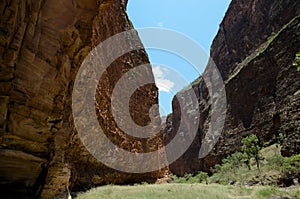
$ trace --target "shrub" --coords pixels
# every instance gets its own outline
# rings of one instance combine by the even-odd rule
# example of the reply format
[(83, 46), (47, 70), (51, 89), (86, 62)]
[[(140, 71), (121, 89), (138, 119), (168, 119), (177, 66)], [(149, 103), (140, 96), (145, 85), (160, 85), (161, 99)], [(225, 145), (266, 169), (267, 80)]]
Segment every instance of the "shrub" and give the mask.
[(284, 158), (284, 161), (282, 167), (282, 172), (286, 177), (291, 178), (295, 177), (300, 176), (300, 154)]
[(215, 165), (215, 167), (211, 169), (212, 173), (214, 173), (214, 174), (210, 179), (211, 182), (219, 183), (224, 185), (228, 184), (235, 179), (235, 175), (238, 169), (242, 166), (243, 162), (242, 163), (243, 155), (241, 152), (235, 152), (235, 153), (222, 160), (222, 164), (220, 166), (219, 164)]
[(242, 139), (242, 146), (243, 158), (243, 162), (248, 166), (249, 170), (251, 169), (250, 164), (250, 159), (253, 158), (254, 158), (258, 169), (260, 168), (260, 161), (262, 158), (260, 152), (261, 148), (259, 145), (259, 141), (256, 135), (252, 134), (252, 135)]
[(186, 173), (183, 177), (179, 177), (173, 174), (170, 174), (171, 177), (173, 182), (176, 183), (191, 183), (189, 184), (195, 183), (199, 183), (206, 182), (207, 184), (208, 174), (204, 172), (199, 172), (199, 173), (195, 175), (188, 173)]
[(236, 152), (234, 153), (225, 159), (222, 160), (223, 164), (227, 164), (228, 169), (233, 171), (235, 173), (238, 168), (242, 166), (243, 154), (240, 152)]
[(205, 183), (207, 184), (208, 183), (208, 179), (209, 177), (207, 173), (205, 172), (199, 172), (196, 176), (198, 179), (200, 183), (206, 182)]
[(229, 184), (230, 180), (230, 178), (228, 174), (230, 174), (230, 172), (228, 172), (228, 164), (222, 165), (216, 164), (218, 165), (214, 165), (216, 166), (210, 170), (214, 173), (209, 179), (209, 181), (212, 183), (218, 183), (224, 185), (225, 185)]
[(170, 176), (172, 180), (172, 182), (177, 183), (186, 183), (186, 179), (183, 177), (179, 177), (173, 174), (170, 174)]
[(199, 172), (198, 174), (194, 175), (190, 175), (190, 174), (186, 176), (185, 174), (186, 182), (189, 183), (201, 183), (205, 182), (207, 185), (208, 181), (207, 183), (208, 176), (209, 177), (207, 173), (203, 172)]
[(284, 162), (284, 157), (282, 155), (278, 154), (275, 154), (271, 156), (267, 158), (266, 157), (267, 164), (270, 168), (275, 169), (280, 169), (282, 166)]

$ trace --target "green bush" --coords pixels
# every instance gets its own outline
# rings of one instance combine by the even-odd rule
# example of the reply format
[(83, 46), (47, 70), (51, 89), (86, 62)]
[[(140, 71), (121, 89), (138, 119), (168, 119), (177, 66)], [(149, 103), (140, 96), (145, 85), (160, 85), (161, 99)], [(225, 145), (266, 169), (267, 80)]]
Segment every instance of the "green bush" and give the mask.
[(200, 183), (206, 182), (205, 183), (207, 184), (208, 183), (208, 179), (209, 177), (207, 173), (205, 172), (200, 172), (196, 175)]
[(281, 168), (283, 164), (285, 159), (284, 158), (282, 155), (278, 154), (275, 154), (271, 156), (267, 158), (266, 157), (267, 164), (270, 168), (275, 169), (279, 169)]
[(177, 183), (186, 183), (186, 179), (183, 177), (179, 177), (173, 174), (170, 174), (170, 176), (172, 180), (172, 182)]
[(186, 182), (189, 183), (203, 183), (203, 182), (207, 183), (207, 181), (208, 177), (209, 177), (207, 173), (203, 172), (199, 172), (198, 174), (194, 175), (188, 177)]
[(218, 164), (213, 168), (211, 170), (214, 174), (209, 178), (209, 182), (212, 183), (218, 183), (224, 185), (225, 185), (229, 184), (231, 177), (230, 172), (228, 172), (227, 167), (228, 169), (228, 164), (224, 165), (220, 165)]
[(215, 165), (215, 167), (211, 169), (212, 173), (214, 173), (215, 174), (211, 177), (210, 178), (210, 182), (219, 183), (224, 185), (228, 184), (233, 180), (236, 178), (234, 177), (238, 169), (242, 166), (243, 162), (242, 163), (243, 158), (243, 154), (240, 152), (235, 152), (235, 153), (222, 160), (222, 164), (220, 166), (219, 164)]
[(196, 183), (200, 183), (205, 182), (207, 183), (208, 176), (209, 177), (207, 173), (203, 172), (199, 172), (199, 173), (195, 175), (187, 173), (182, 177), (179, 177), (173, 174), (170, 174), (171, 177), (173, 182), (176, 183), (191, 183), (189, 184)]
[(300, 154), (284, 158), (284, 161), (282, 167), (282, 173), (287, 177), (292, 178), (290, 177), (295, 177), (300, 176)]
[(243, 154), (240, 152), (236, 152), (234, 153), (228, 157), (226, 159), (222, 160), (223, 164), (227, 164), (227, 167), (235, 173), (238, 168), (242, 166)]

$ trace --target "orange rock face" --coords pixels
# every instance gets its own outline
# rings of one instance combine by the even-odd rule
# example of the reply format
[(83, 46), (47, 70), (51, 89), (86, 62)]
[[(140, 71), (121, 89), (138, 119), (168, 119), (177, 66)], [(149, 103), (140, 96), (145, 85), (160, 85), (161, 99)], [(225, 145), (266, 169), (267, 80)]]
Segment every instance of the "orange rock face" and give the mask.
[[(90, 51), (101, 42), (113, 35), (133, 28), (126, 14), (126, 1), (66, 0), (58, 1), (52, 0), (40, 1), (3, 0), (0, 4), (1, 15), (0, 34), (0, 52), (1, 56), (0, 87), (0, 170), (1, 196), (23, 196), (48, 198), (59, 197), (63, 198), (73, 191), (87, 189), (93, 186), (109, 183), (125, 183), (147, 181), (154, 181), (163, 175), (162, 171), (143, 174), (131, 174), (119, 172), (105, 166), (91, 155), (82, 144), (76, 131), (72, 117), (71, 100), (74, 79), (81, 64)], [(162, 147), (162, 134), (150, 139), (138, 139), (128, 136), (117, 127), (112, 118), (110, 107), (111, 92), (119, 78), (131, 68), (141, 64), (149, 63), (147, 55), (144, 50), (138, 50), (123, 56), (115, 61), (108, 69), (106, 74), (100, 79), (96, 97), (96, 108), (100, 124), (105, 130), (106, 134), (112, 141), (128, 151), (147, 152)], [(158, 102), (156, 85), (146, 85), (134, 93), (130, 102), (130, 112), (133, 119), (138, 125), (146, 125), (149, 121), (149, 107)], [(147, 75), (153, 78), (150, 66)]]

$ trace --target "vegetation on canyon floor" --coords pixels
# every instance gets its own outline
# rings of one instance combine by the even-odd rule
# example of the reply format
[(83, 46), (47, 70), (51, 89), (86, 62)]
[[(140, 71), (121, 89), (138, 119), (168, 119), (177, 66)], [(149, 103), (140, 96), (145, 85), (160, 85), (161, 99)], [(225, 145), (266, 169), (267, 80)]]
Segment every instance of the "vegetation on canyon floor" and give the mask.
[(222, 161), (222, 165), (216, 165), (214, 169), (212, 169), (214, 173), (209, 179), (210, 183), (230, 184), (251, 185), (268, 185), (285, 186), (296, 185), (299, 183), (300, 171), (300, 155), (296, 155), (289, 157), (285, 157), (281, 156), (280, 151), (280, 145), (276, 144), (269, 147), (265, 148), (260, 151), (261, 155), (261, 159), (259, 161), (261, 166), (258, 169), (256, 161), (252, 158), (248, 167), (242, 164), (237, 166), (238, 157), (237, 153), (239, 152), (233, 154)]
[(300, 154), (289, 157), (283, 157), (280, 153), (280, 144), (274, 144), (261, 150), (256, 153), (259, 158), (252, 157), (248, 162), (248, 156), (244, 157), (245, 153), (237, 152), (222, 160), (222, 164), (218, 164), (213, 168), (211, 170), (213, 175), (209, 177), (207, 173), (201, 172), (195, 175), (190, 174), (186, 174), (182, 177), (178, 177), (174, 175), (171, 175), (174, 183), (204, 183), (209, 184), (216, 183), (224, 185), (252, 186), (255, 185), (270, 186), (287, 187), (292, 185), (297, 186), (299, 185), (300, 177)]
[(299, 184), (300, 178), (300, 154), (289, 157), (283, 157), (280, 153), (280, 144), (274, 144), (264, 148), (260, 148), (257, 136), (251, 135), (242, 140), (242, 150), (231, 155), (224, 159), (220, 165), (216, 165), (212, 170), (211, 176), (204, 172), (200, 172), (197, 174), (186, 174), (182, 177), (171, 174), (172, 183), (158, 184), (151, 185), (146, 183), (138, 184), (131, 186), (121, 186), (109, 185), (93, 189), (87, 192), (78, 195), (78, 199), (109, 198), (142, 198), (146, 199), (155, 198), (204, 198), (208, 199), (227, 198), (300, 198), (300, 188)]
[(176, 198), (191, 199), (215, 199), (238, 198), (253, 198), (257, 199), (270, 198), (300, 198), (300, 192), (298, 187), (282, 188), (278, 188), (271, 186), (254, 186), (250, 187), (213, 184), (208, 185), (199, 183), (193, 184), (176, 184), (171, 183), (167, 184), (157, 184), (147, 185), (121, 186), (110, 185), (97, 188), (91, 190), (85, 193), (78, 195), (78, 199), (148, 199), (172, 199)]

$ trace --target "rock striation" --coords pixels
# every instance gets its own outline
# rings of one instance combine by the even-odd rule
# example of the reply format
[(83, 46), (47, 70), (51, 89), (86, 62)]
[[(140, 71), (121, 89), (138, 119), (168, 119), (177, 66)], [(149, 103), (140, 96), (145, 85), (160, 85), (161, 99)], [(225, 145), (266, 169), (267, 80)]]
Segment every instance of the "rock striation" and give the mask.
[[(204, 80), (201, 76), (191, 84), (199, 100), (200, 118), (198, 133), (188, 151), (174, 163), (170, 165), (170, 172), (180, 175), (201, 170), (209, 172), (211, 167), (220, 162), (224, 158), (235, 151), (240, 150), (242, 138), (255, 133), (260, 140), (261, 144), (265, 142), (278, 142), (283, 137), (282, 155), (300, 154), (300, 139), (299, 135), (300, 127), (300, 73), (297, 69), (300, 40), (300, 4), (292, 0), (280, 0), (276, 1), (262, 0), (239, 1), (233, 0), (230, 5), (211, 47), (210, 55), (218, 68), (224, 80), (227, 98), (227, 115), (223, 132), (217, 143), (209, 154), (202, 159), (198, 159), (202, 141), (206, 134), (210, 120), (211, 108), (210, 97)], [(173, 101), (173, 113), (168, 117), (164, 133), (165, 144), (169, 142), (176, 133), (176, 129), (181, 120), (179, 105), (175, 97)]]
[[(85, 148), (81, 142), (74, 126), (71, 107), (71, 99), (74, 80), (77, 72), (81, 64), (90, 51), (101, 42), (113, 35), (134, 28), (126, 15), (126, 7), (127, 1), (97, 0), (38, 0), (34, 1), (26, 0), (3, 0), (0, 4), (1, 15), (0, 32), (0, 157), (0, 198), (13, 197), (31, 198), (35, 197), (50, 198), (67, 198), (70, 192), (84, 190), (93, 186), (110, 183), (129, 183), (145, 181), (154, 181), (163, 176), (163, 171), (141, 174), (132, 174), (124, 173), (108, 168), (93, 157)], [(138, 50), (118, 58), (109, 68), (106, 74), (99, 82), (96, 98), (96, 108), (100, 125), (106, 129), (105, 134), (125, 150), (139, 152), (145, 152), (155, 150), (163, 145), (162, 133), (153, 138), (140, 140), (126, 135), (116, 126), (111, 113), (110, 103), (111, 91), (120, 77), (129, 70), (137, 65), (149, 63), (145, 50)], [(156, 85), (146, 85), (135, 92), (130, 102), (130, 112), (136, 124), (145, 125), (149, 122), (149, 107), (158, 102)], [(153, 79), (150, 65), (146, 75)], [(119, 45), (132, 45), (122, 41)]]

